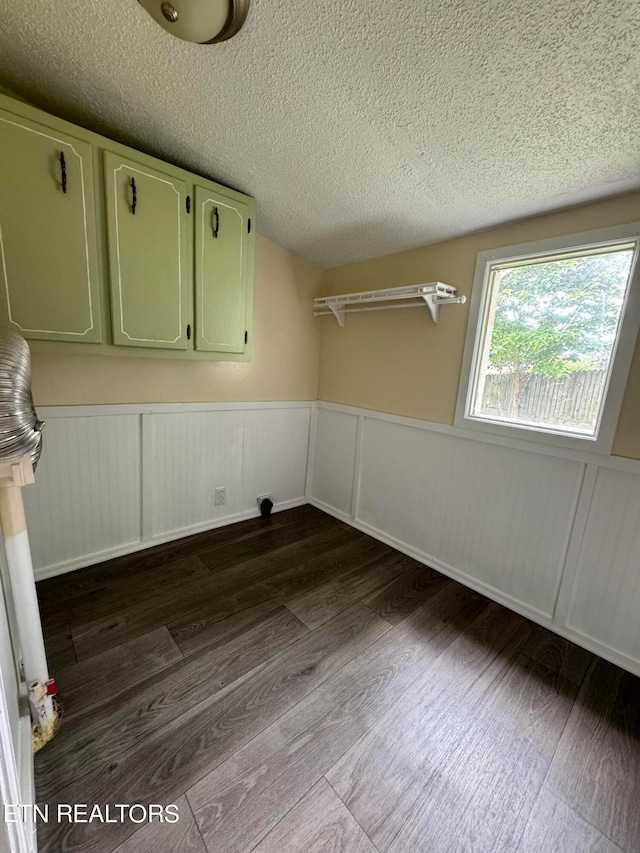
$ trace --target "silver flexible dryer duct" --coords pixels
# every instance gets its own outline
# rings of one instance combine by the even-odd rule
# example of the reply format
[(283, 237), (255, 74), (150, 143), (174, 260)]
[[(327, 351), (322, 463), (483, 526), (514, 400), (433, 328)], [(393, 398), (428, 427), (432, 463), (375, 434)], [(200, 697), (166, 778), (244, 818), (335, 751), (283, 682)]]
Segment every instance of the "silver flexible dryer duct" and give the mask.
[(38, 419), (33, 403), (31, 391), (31, 369), (30, 350), (25, 340), (11, 329), (0, 328), (0, 459), (9, 459), (30, 454), (34, 471), (40, 456), (41, 450), (43, 422)]

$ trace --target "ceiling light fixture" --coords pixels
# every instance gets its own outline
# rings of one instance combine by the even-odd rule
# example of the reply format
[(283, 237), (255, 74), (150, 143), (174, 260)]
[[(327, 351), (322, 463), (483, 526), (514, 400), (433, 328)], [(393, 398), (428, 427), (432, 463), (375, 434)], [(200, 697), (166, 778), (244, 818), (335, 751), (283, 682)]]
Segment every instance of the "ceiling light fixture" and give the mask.
[(236, 35), (243, 25), (247, 16), (250, 0), (170, 0), (138, 0), (156, 22), (166, 30), (182, 40), (204, 44), (209, 44), (224, 41)]

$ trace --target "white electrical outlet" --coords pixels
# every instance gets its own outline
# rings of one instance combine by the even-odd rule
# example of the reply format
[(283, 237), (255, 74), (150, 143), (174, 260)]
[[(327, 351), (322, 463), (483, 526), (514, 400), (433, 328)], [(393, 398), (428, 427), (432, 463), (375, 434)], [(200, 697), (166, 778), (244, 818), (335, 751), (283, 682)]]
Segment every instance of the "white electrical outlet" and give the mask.
[(268, 498), (272, 500), (272, 497), (270, 493), (268, 494), (261, 495), (256, 498), (258, 507), (260, 507), (262, 501)]
[(215, 504), (216, 506), (220, 505), (224, 505), (226, 502), (226, 486), (222, 486), (224, 487), (219, 487), (215, 489)]

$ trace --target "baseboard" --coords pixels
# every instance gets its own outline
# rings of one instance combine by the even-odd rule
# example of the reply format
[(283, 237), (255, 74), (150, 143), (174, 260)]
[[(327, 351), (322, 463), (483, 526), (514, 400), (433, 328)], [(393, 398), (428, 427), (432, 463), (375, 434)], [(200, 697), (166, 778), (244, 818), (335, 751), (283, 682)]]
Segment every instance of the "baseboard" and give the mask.
[(552, 617), (540, 611), (536, 610), (459, 570), (399, 540), (368, 524), (353, 518), (347, 513), (332, 507), (317, 499), (309, 497), (308, 503), (358, 530), (411, 557), (421, 563), (484, 595), (488, 598), (523, 616), (608, 661), (640, 677), (640, 664), (636, 661), (588, 636), (564, 626), (554, 623)]
[[(339, 520), (343, 521), (350, 525), (359, 529), (358, 523), (353, 520), (349, 513), (343, 511), (335, 508), (318, 499), (311, 497), (307, 497), (307, 502), (311, 505), (332, 516)], [(379, 538), (378, 536), (373, 538)]]
[[(87, 555), (71, 560), (34, 570), (35, 581), (38, 581), (64, 574), (99, 563), (119, 557), (128, 555), (148, 548), (247, 520), (259, 517), (258, 507), (208, 522), (179, 529), (157, 536)], [(310, 502), (305, 496), (274, 504), (272, 512), (276, 513), (301, 506)]]

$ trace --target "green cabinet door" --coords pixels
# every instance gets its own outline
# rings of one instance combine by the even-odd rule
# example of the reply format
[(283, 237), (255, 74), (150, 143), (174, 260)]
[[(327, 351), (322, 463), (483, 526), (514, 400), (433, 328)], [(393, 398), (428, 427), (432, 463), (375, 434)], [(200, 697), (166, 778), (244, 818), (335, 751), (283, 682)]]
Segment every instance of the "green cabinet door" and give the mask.
[(28, 338), (67, 341), (100, 342), (101, 338), (92, 161), (92, 147), (84, 142), (7, 112), (0, 110), (0, 314), (3, 321)]
[(119, 345), (187, 350), (187, 336), (189, 295), (186, 215), (186, 184), (181, 180), (106, 151), (104, 155), (111, 299), (114, 343)]
[(236, 353), (243, 353), (245, 349), (246, 314), (249, 229), (249, 211), (247, 205), (197, 185), (195, 192), (195, 264), (196, 302), (195, 306), (196, 328), (195, 346), (197, 350)]

